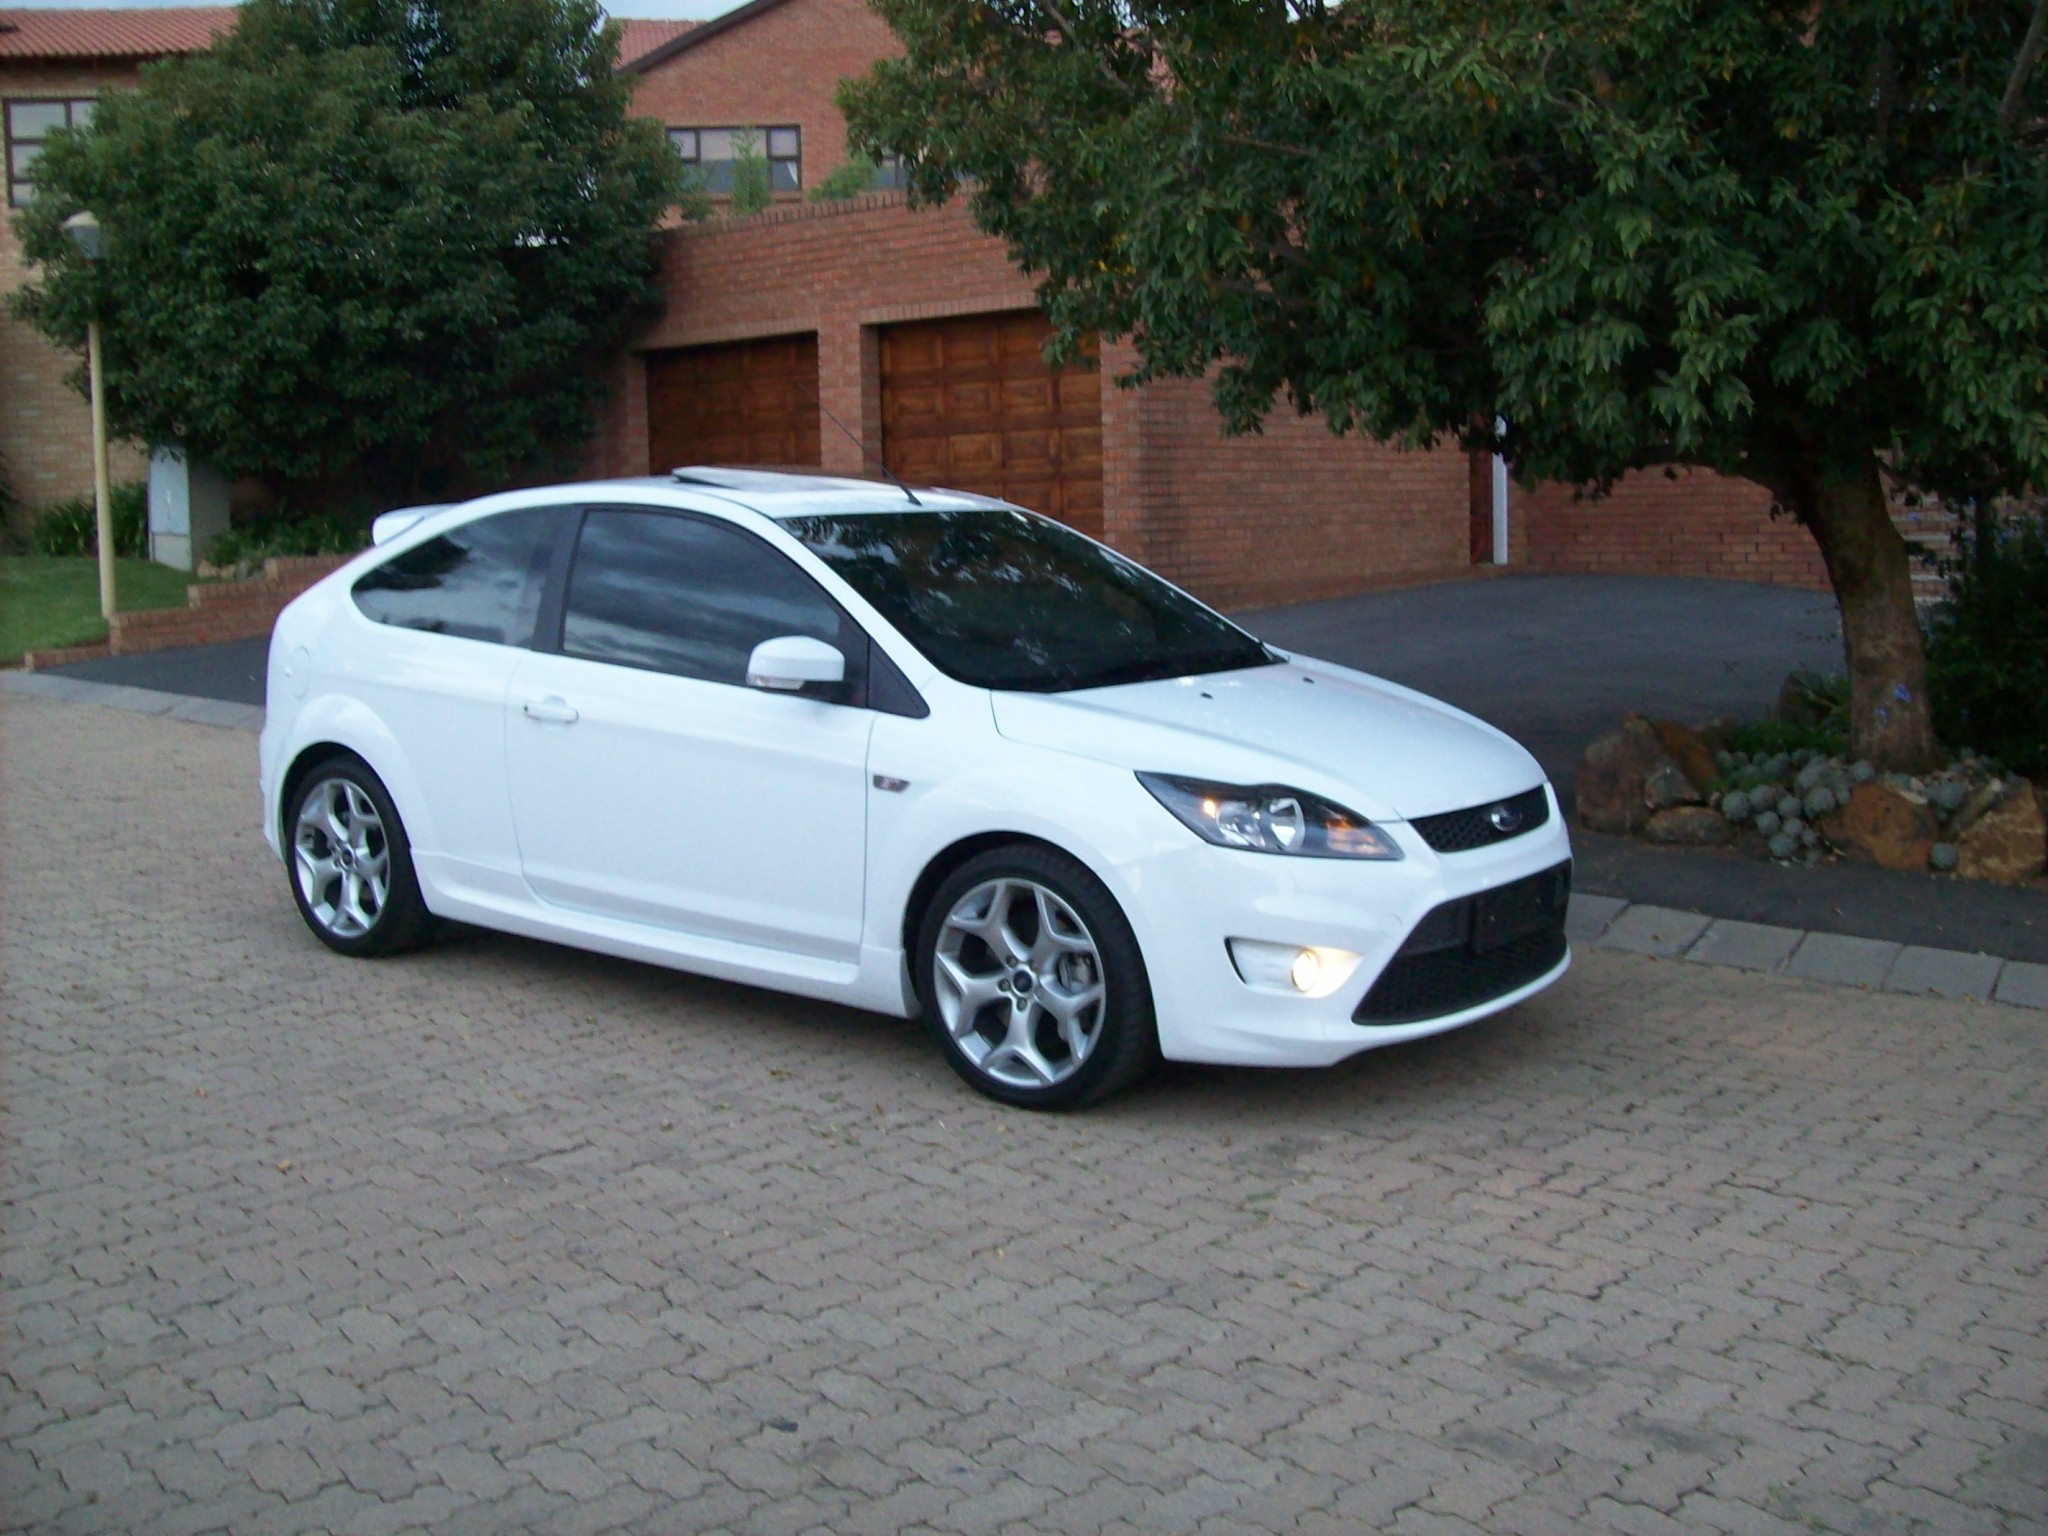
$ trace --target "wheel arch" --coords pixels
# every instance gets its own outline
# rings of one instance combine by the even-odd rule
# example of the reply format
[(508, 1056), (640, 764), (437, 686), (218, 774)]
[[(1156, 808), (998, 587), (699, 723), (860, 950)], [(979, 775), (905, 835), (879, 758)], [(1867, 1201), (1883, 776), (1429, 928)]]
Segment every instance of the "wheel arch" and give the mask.
[(955, 840), (930, 858), (914, 881), (902, 915), (900, 935), (904, 955), (914, 966), (917, 940), (932, 899), (947, 878), (970, 859), (996, 848), (1015, 845), (1034, 846), (1051, 850), (1080, 863), (1101, 878), (1088, 860), (1044, 836), (1013, 830), (999, 830), (971, 834)]

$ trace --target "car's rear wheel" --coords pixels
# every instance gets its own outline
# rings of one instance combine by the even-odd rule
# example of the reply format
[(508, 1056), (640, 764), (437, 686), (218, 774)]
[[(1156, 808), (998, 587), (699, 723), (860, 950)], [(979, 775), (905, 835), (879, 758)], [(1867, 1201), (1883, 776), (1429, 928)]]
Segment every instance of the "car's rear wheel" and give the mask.
[(436, 922), (421, 897), (403, 825), (383, 784), (361, 759), (342, 753), (319, 762), (303, 776), (286, 811), (287, 861), (295, 900), (303, 919), (319, 940), (342, 954), (364, 957), (392, 954), (418, 946), (430, 937)]
[(915, 979), (927, 1023), (952, 1067), (974, 1088), (1005, 1103), (1040, 1109), (1070, 1108), (1102, 1098), (1137, 1078), (1158, 1056), (1149, 980), (1131, 927), (1106, 887), (1078, 861), (1049, 847), (1022, 844), (993, 849), (967, 861), (941, 884), (926, 911), (917, 943)]

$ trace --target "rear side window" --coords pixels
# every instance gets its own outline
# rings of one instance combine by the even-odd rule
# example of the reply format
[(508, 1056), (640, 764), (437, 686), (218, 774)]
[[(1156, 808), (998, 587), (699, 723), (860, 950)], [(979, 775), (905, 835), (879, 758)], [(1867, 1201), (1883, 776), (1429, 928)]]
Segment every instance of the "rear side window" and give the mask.
[(400, 553), (360, 578), (352, 589), (355, 602), (365, 615), (379, 623), (519, 647), (531, 644), (544, 575), (560, 513), (555, 509), (529, 509), (480, 518)]
[(777, 636), (806, 635), (845, 647), (839, 610), (812, 580), (780, 553), (743, 532), (689, 517), (629, 511), (595, 511), (586, 515), (566, 591), (562, 646), (564, 654), (723, 683), (742, 685), (753, 647)]

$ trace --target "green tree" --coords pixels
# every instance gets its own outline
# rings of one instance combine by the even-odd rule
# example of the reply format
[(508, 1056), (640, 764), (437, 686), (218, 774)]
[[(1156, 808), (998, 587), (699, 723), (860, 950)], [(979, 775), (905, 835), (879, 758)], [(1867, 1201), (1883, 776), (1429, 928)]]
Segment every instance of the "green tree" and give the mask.
[(1231, 428), (1254, 429), (1278, 398), (1331, 424), (1421, 446), (1446, 438), (1506, 451), (1519, 475), (1604, 487), (1633, 467), (1687, 463), (1758, 482), (1815, 534), (1845, 620), (1855, 751), (1890, 767), (1921, 767), (1936, 755), (1906, 548), (1888, 519), (1886, 488), (1974, 494), (2048, 484), (2048, 159), (2039, 58), (2048, 0), (1127, 0), (874, 0), (907, 47), (841, 95), (860, 150), (902, 154), (921, 201), (968, 189), (975, 218), (1038, 277), (1060, 348), (1088, 329), (1134, 341), (1134, 379), (1213, 374), (1216, 404)]
[[(91, 130), (56, 136), (36, 165), (37, 196), (18, 222), (37, 279), (14, 298), (17, 311), (63, 346), (81, 349), (89, 313), (103, 318), (109, 418), (122, 436), (180, 444), (231, 472), (356, 488), (386, 499), (436, 494), (563, 466), (586, 441), (624, 330), (657, 299), (658, 219), (683, 195), (680, 165), (656, 124), (627, 118), (629, 84), (611, 73), (617, 29), (591, 0), (248, 0), (233, 33), (210, 54), (145, 69), (138, 90), (104, 97)], [(97, 265), (78, 260), (60, 225), (80, 207), (98, 214), (109, 252)]]
[(774, 204), (770, 167), (762, 151), (760, 136), (754, 129), (748, 128), (737, 132), (733, 137), (729, 212), (737, 217), (763, 212)]

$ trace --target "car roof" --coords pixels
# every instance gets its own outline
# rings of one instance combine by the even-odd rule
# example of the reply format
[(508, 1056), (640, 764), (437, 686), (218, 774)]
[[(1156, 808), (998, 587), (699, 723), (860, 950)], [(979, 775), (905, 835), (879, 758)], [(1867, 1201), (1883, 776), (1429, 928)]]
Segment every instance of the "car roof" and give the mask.
[(634, 483), (711, 490), (774, 519), (815, 513), (898, 512), (913, 510), (955, 510), (1006, 506), (1000, 500), (973, 493), (926, 486), (906, 487), (890, 479), (858, 478), (795, 470), (726, 466), (688, 466), (676, 468), (669, 476)]

